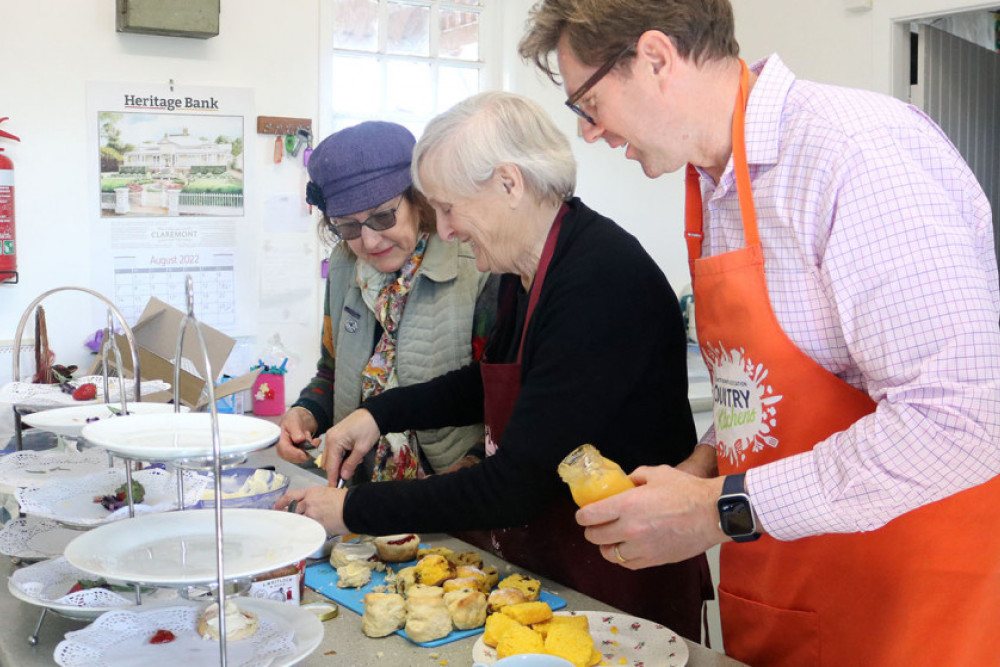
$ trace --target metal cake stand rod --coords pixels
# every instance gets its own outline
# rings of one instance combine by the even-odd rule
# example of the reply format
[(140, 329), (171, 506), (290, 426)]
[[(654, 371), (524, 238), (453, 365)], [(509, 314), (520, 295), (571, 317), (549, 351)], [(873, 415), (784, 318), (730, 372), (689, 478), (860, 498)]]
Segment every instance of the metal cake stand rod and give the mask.
[[(92, 289), (76, 286), (63, 286), (46, 291), (30, 303), (24, 311), (18, 324), (15, 335), (13, 351), (13, 373), (12, 377), (14, 381), (20, 381), (20, 351), (24, 329), (31, 314), (42, 301), (52, 294), (64, 291), (77, 291), (89, 294), (97, 298), (107, 306), (109, 314), (109, 338), (113, 336), (113, 331), (110, 325), (112, 313), (122, 329), (128, 343), (134, 372), (136, 402), (141, 400), (141, 383), (138, 352), (136, 341), (132, 330), (119, 310), (107, 297)], [(16, 451), (22, 451), (23, 447), (21, 413), (14, 407), (14, 418)], [(108, 402), (108, 376), (105, 364), (104, 369), (105, 402)], [(124, 396), (124, 381), (119, 388)]]
[[(24, 330), (31, 314), (41, 302), (51, 295), (63, 291), (77, 291), (92, 295), (107, 306), (108, 320), (108, 333), (104, 340), (102, 352), (102, 367), (104, 398), (106, 404), (110, 404), (109, 375), (107, 364), (107, 348), (114, 334), (114, 318), (122, 329), (128, 343), (134, 371), (135, 391), (136, 402), (141, 400), (141, 379), (137, 344), (132, 330), (119, 310), (107, 297), (92, 289), (76, 286), (64, 286), (51, 289), (41, 294), (26, 307), (16, 329), (13, 351), (13, 381), (20, 381), (20, 353)], [(126, 409), (125, 386), (122, 368), (120, 351), (117, 345), (113, 345), (119, 377), (120, 396), (123, 415)], [(20, 412), (14, 407), (15, 442), (17, 451), (23, 451), (23, 426)], [(37, 645), (40, 630), (49, 608), (43, 608), (33, 633), (27, 638), (31, 646)], [(134, 516), (130, 463), (125, 461), (127, 493), (130, 510), (130, 516)], [(136, 604), (141, 604), (141, 588), (135, 585)]]
[(199, 323), (194, 314), (193, 279), (188, 274), (185, 285), (187, 312), (181, 323), (176, 346), (174, 370), (174, 411), (180, 413), (180, 369), (184, 338), (188, 324), (191, 324), (196, 334), (203, 356), (212, 427), (213, 467), (215, 495), (214, 511), (215, 515), (217, 583), (216, 598), (218, 609), (220, 656), (220, 667), (226, 667), (226, 634), (223, 537), (222, 491), (221, 486), (222, 472), (221, 442), (211, 362), (208, 355), (208, 349)]

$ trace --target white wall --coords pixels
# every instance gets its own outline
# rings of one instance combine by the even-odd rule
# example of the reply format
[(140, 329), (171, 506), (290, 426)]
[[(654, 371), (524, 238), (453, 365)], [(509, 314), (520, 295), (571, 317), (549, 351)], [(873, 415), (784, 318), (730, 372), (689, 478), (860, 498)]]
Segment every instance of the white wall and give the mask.
[[(18, 318), (33, 299), (57, 286), (90, 284), (91, 268), (90, 230), (97, 217), (89, 208), (95, 184), (87, 182), (95, 150), (87, 145), (86, 90), (87, 81), (130, 82), (165, 84), (171, 79), (180, 85), (252, 88), (255, 96), (256, 114), (314, 118), (318, 107), (318, 0), (281, 3), (265, 0), (221, 0), (220, 36), (206, 40), (116, 33), (113, 0), (49, 0), (43, 3), (0, 0), (0, 23), (5, 31), (0, 43), (0, 61), (6, 64), (0, 83), (0, 117), (11, 116), (1, 127), (23, 139), (21, 143), (1, 142), (15, 163), (18, 258), (21, 277), (18, 285), (0, 285), (0, 340), (13, 339)], [(256, 191), (248, 192), (247, 217), (237, 225), (248, 233), (260, 234), (264, 198), (269, 194), (302, 189), (302, 166), (288, 159), (276, 166), (271, 160), (274, 138), (253, 134), (246, 138), (246, 166), (255, 169)], [(64, 293), (45, 299), (51, 346), (65, 364), (89, 361), (82, 340), (105, 322), (93, 312), (96, 300), (79, 293)], [(319, 349), (318, 312), (306, 326), (262, 322), (257, 332), (261, 341), (280, 328), (284, 343), (303, 350), (303, 377), (289, 379), (289, 391), (298, 389), (309, 375)]]
[[(0, 285), (0, 341), (11, 338), (24, 306), (44, 291), (57, 286), (89, 283), (91, 264), (88, 166), (94, 156), (86, 141), (85, 97), (87, 81), (145, 82), (253, 88), (257, 114), (318, 118), (319, 0), (296, 0), (287, 4), (265, 0), (222, 0), (220, 36), (206, 40), (119, 34), (115, 32), (113, 1), (50, 0), (43, 5), (15, 0), (0, 0), (4, 36), (0, 43), (0, 61), (6, 65), (0, 81), (0, 116), (12, 117), (2, 127), (22, 137), (22, 143), (3, 142), (16, 167), (20, 285)], [(850, 13), (842, 0), (734, 0), (738, 34), (744, 58), (751, 61), (776, 51), (800, 77), (888, 92), (890, 21), (905, 14), (924, 15), (985, 6), (961, 0), (875, 0), (872, 12)], [(594, 208), (618, 221), (641, 239), (678, 291), (687, 283), (686, 252), (682, 241), (683, 186), (680, 174), (647, 180), (637, 165), (603, 144), (589, 145), (576, 136), (575, 117), (562, 106), (564, 93), (518, 59), (515, 51), (532, 0), (496, 0), (502, 10), (498, 50), (503, 63), (502, 87), (539, 99), (571, 139), (579, 162), (578, 194)], [(257, 192), (248, 193), (247, 233), (261, 233), (264, 197), (300, 188), (301, 167), (290, 161), (272, 165), (273, 137), (255, 136), (247, 140), (247, 163), (256, 169)], [(87, 359), (80, 341), (100, 325), (83, 297), (61, 297), (46, 301), (53, 347), (65, 362)], [(319, 297), (309, 324), (261, 323), (257, 331), (261, 343), (276, 330), (301, 359), (300, 365), (288, 380), (288, 395), (294, 395), (309, 375), (319, 346)]]

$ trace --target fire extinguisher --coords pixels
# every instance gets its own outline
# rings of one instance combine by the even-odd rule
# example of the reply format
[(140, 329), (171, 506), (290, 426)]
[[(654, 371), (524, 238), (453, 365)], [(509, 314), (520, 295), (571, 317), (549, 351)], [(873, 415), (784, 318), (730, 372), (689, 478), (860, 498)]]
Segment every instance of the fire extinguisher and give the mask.
[[(4, 155), (0, 154), (0, 282), (18, 283), (18, 276), (16, 258), (15, 233), (14, 188), (13, 161)], [(21, 141), (17, 137), (0, 129), (0, 137)], [(0, 123), (6, 121), (9, 117), (2, 117)]]

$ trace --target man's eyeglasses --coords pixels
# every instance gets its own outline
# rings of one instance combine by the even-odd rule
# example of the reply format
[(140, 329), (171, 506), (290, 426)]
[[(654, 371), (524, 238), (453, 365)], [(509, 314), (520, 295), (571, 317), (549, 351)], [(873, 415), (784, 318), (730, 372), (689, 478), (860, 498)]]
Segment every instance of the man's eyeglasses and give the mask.
[(580, 117), (592, 125), (597, 125), (591, 116), (580, 107), (578, 103), (601, 79), (605, 77), (618, 62), (623, 57), (635, 48), (635, 45), (629, 45), (603, 64), (583, 85), (567, 98), (565, 105)]
[(395, 206), (390, 209), (376, 212), (361, 222), (349, 219), (328, 218), (328, 223), (333, 232), (341, 239), (346, 241), (358, 239), (362, 234), (361, 225), (366, 226), (374, 231), (381, 232), (394, 227), (397, 221), (396, 214), (402, 199), (401, 194)]

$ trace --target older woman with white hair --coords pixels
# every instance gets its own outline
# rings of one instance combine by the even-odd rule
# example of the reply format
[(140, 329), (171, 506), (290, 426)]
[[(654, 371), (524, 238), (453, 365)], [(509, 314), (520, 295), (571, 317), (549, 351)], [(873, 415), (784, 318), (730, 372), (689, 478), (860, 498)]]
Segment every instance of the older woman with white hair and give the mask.
[(381, 433), (485, 422), (487, 455), (483, 462), (450, 475), (340, 489), (329, 486), (289, 492), (276, 505), (280, 510), (296, 499), (298, 511), (321, 521), (331, 533), (389, 534), (410, 531), (491, 531), (462, 536), (510, 561), (633, 614), (656, 621), (698, 641), (702, 601), (711, 597), (711, 583), (703, 555), (681, 563), (634, 571), (612, 565), (584, 537), (574, 518), (575, 504), (556, 472), (560, 460), (582, 443), (592, 443), (628, 471), (641, 465), (678, 464), (691, 452), (697, 439), (687, 397), (685, 334), (676, 298), (664, 275), (635, 238), (573, 197), (577, 169), (568, 142), (538, 105), (514, 94), (493, 92), (471, 97), (432, 121), (413, 151), (413, 182), (436, 210), (439, 235), (446, 240), (469, 242), (479, 269), (502, 274), (497, 321), (481, 360), (421, 384), (389, 390), (366, 401), (326, 434), (326, 463), (329, 479), (350, 478)]

